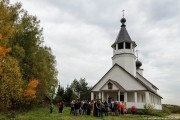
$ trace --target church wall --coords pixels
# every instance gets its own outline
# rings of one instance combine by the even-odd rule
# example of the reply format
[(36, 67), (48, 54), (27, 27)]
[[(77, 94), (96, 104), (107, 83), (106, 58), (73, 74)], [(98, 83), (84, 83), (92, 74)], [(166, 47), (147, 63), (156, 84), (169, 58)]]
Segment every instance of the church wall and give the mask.
[(108, 94), (106, 93), (104, 93), (104, 97), (102, 101), (105, 101), (103, 100), (107, 101), (108, 99)]
[(145, 102), (145, 92), (137, 92), (137, 102), (141, 102), (139, 103)]
[(125, 72), (120, 68), (117, 65), (113, 67), (110, 72), (106, 74), (98, 84), (94, 87), (92, 91), (99, 91), (99, 90), (109, 79), (117, 81), (125, 90), (145, 90), (147, 89), (143, 86), (128, 74)]
[(161, 98), (158, 96), (154, 94), (150, 93), (149, 94), (150, 103), (154, 105), (161, 105)]
[(127, 102), (134, 102), (135, 101), (134, 98), (134, 92), (128, 92), (127, 95)]

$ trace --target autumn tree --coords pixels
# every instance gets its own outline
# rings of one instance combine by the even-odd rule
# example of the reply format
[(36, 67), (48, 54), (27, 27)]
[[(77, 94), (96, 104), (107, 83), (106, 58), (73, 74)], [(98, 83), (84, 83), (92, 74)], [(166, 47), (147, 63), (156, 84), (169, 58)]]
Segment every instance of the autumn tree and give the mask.
[(21, 75), (18, 63), (18, 61), (11, 57), (5, 57), (2, 62), (3, 62), (2, 66), (1, 66), (3, 70), (0, 75), (0, 83), (1, 81), (0, 88), (0, 109), (4, 110), (7, 109), (14, 107), (19, 107), (17, 106), (21, 103), (23, 95), (23, 83), (24, 83), (22, 79), (22, 75)]
[(10, 51), (12, 49), (8, 48), (7, 49), (7, 45), (9, 41), (8, 41), (9, 39), (12, 35), (14, 31), (14, 27), (11, 26), (13, 26), (12, 21), (13, 23), (13, 19), (15, 15), (15, 14), (13, 10), (16, 10), (18, 8), (18, 4), (16, 7), (9, 7), (8, 9), (8, 6), (9, 2), (7, 1), (3, 1), (5, 2), (0, 2), (0, 73), (2, 70), (1, 66), (2, 64), (2, 58), (5, 57), (6, 53)]
[(39, 101), (43, 101), (42, 100), (44, 96), (48, 96), (55, 93), (55, 87), (57, 87), (57, 77), (56, 62), (55, 57), (52, 53), (51, 49), (48, 47), (43, 45), (43, 42), (42, 29), (39, 24), (41, 22), (34, 16), (30, 15), (25, 11), (21, 11), (20, 9), (21, 13), (21, 17), (18, 18), (15, 23), (15, 30), (14, 35), (11, 39), (9, 43), (9, 46), (13, 49), (10, 53), (10, 55), (17, 59), (19, 62), (20, 68), (23, 78), (23, 80), (28, 81), (34, 78), (38, 79), (39, 80), (38, 91), (37, 93)]
[(38, 51), (37, 50), (37, 55), (35, 61), (36, 61), (33, 68), (34, 73), (35, 77), (39, 79), (40, 81), (40, 85), (38, 87), (39, 92), (38, 97), (41, 98), (45, 95), (46, 96), (50, 97), (55, 96), (55, 89), (57, 86), (57, 71), (55, 67), (56, 65), (55, 56), (52, 55), (52, 52), (50, 48), (45, 46), (46, 47), (40, 47)]
[(31, 103), (35, 98), (36, 100), (36, 91), (37, 93), (36, 89), (39, 83), (39, 81), (35, 79), (34, 79), (30, 81), (29, 82), (24, 91), (23, 94), (24, 101), (22, 102), (25, 102), (27, 104), (31, 104)]
[(42, 29), (39, 24), (40, 24), (40, 21), (35, 16), (29, 15), (27, 11), (23, 10), (20, 6), (19, 9), (16, 11), (16, 15), (18, 15), (14, 21), (13, 25), (15, 28), (13, 35), (10, 39), (8, 45), (13, 50), (8, 54), (14, 57), (14, 58), (18, 60), (23, 79), (23, 80), (27, 82), (34, 78), (39, 80), (39, 84), (37, 88), (37, 99), (41, 102), (44, 96), (48, 96), (55, 93), (55, 87), (57, 87), (57, 77), (56, 62), (55, 57), (52, 53), (51, 49), (48, 47), (43, 45), (43, 42)]
[(57, 71), (55, 67), (56, 63), (55, 56), (53, 56), (50, 48), (43, 45), (42, 29), (39, 24), (41, 22), (35, 16), (29, 15), (27, 11), (23, 10), (20, 3), (10, 4), (8, 0), (4, 0), (0, 2), (0, 83), (1, 81), (0, 88), (0, 109), (8, 108), (12, 108), (12, 106), (20, 106), (23, 102), (23, 100), (27, 101), (26, 100), (30, 101), (35, 100), (42, 101), (43, 97), (55, 93), (55, 88), (57, 85)]

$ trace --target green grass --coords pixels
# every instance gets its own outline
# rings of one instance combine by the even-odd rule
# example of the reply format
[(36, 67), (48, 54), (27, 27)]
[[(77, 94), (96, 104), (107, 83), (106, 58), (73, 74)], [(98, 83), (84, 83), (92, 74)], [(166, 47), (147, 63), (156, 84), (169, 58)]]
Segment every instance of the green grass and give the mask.
[(53, 113), (50, 114), (48, 108), (39, 108), (32, 111), (27, 112), (23, 113), (15, 113), (15, 116), (11, 114), (6, 114), (6, 115), (1, 113), (0, 116), (0, 120), (8, 120), (6, 119), (15, 120), (139, 120), (151, 118), (159, 118), (154, 116), (140, 115), (132, 115), (130, 114), (117, 116), (113, 116), (109, 115), (108, 117), (104, 116), (102, 118), (98, 118), (91, 115), (91, 116), (84, 115), (82, 116), (74, 116), (69, 114), (71, 108), (67, 107), (63, 110), (63, 113), (58, 113), (58, 109), (56, 108), (54, 108)]

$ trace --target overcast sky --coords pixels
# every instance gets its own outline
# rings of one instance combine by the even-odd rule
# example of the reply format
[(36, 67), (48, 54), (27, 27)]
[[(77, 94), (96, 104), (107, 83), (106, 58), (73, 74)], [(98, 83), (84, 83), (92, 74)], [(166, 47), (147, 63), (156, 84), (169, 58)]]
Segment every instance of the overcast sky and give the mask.
[(66, 86), (72, 82), (75, 79), (85, 78), (88, 83), (93, 86), (112, 66), (112, 62), (111, 58), (113, 54), (111, 46), (115, 40), (119, 32), (121, 23), (119, 22), (122, 17), (122, 10), (125, 9), (126, 27), (132, 40), (136, 42), (137, 46), (136, 49), (139, 50), (139, 60), (143, 63), (142, 67), (144, 70), (144, 76), (151, 82), (159, 88), (158, 93), (164, 98), (163, 103), (175, 104), (180, 105), (180, 51), (179, 52), (180, 45), (180, 0), (105, 0), (12, 0), (11, 3), (14, 3), (18, 1), (22, 3), (22, 7), (29, 12), (29, 14), (37, 16), (41, 22), (40, 24), (44, 29), (43, 33), (45, 44), (51, 47), (54, 55), (56, 56), (57, 64), (57, 68), (59, 72), (58, 78), (62, 86)]

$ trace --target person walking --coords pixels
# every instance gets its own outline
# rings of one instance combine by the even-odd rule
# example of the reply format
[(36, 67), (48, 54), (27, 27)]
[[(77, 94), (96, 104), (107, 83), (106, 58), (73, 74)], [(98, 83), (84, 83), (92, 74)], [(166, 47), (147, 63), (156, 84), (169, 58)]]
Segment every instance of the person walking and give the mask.
[(62, 113), (63, 109), (63, 103), (60, 101), (58, 104), (59, 113)]
[(54, 112), (53, 111), (53, 103), (51, 103), (50, 106), (50, 113)]

